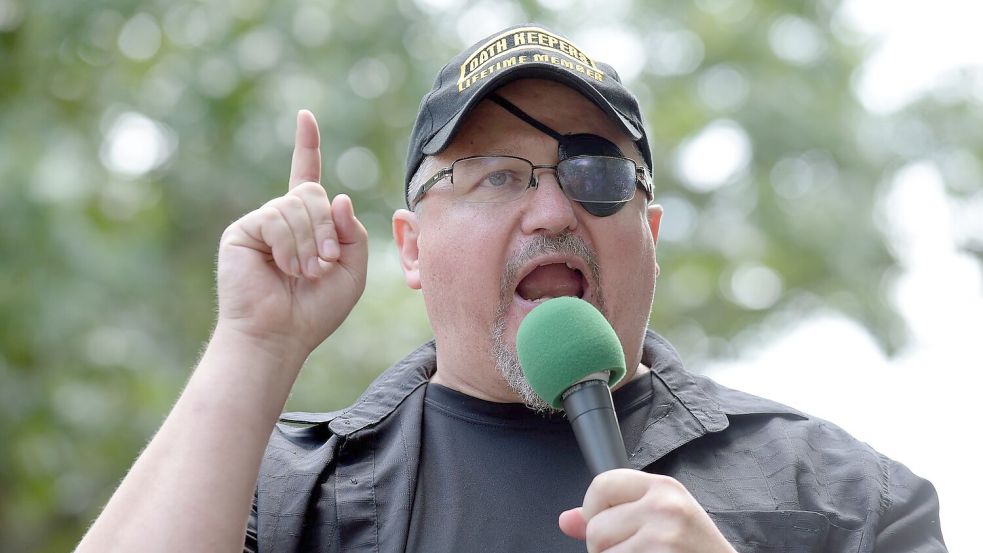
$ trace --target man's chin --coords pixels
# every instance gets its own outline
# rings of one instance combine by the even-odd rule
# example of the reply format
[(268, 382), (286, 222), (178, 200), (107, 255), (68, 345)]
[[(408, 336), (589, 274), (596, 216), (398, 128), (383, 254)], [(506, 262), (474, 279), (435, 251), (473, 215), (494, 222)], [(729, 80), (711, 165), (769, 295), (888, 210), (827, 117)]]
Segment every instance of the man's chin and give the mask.
[(519, 362), (515, 345), (515, 337), (520, 323), (525, 314), (518, 310), (509, 309), (505, 315), (499, 318), (492, 336), (492, 351), (495, 358), (495, 364), (500, 376), (508, 388), (514, 393), (517, 400), (536, 412), (543, 413), (555, 413), (559, 411), (546, 402), (531, 388)]

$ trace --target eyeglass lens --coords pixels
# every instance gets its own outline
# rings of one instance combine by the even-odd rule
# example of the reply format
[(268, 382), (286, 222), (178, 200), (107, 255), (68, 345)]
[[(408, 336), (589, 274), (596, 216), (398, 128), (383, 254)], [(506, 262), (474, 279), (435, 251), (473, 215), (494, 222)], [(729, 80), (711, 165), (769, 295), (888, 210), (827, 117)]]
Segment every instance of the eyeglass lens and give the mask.
[(532, 174), (532, 165), (527, 161), (517, 157), (476, 157), (457, 160), (452, 167), (452, 183), (455, 195), (470, 203), (495, 203), (511, 201), (522, 195), (529, 185)]
[[(486, 156), (460, 159), (453, 164), (452, 181), (455, 195), (470, 203), (496, 203), (512, 201), (523, 195), (533, 180), (533, 165), (528, 160), (506, 156)], [(620, 203), (632, 198), (636, 185), (636, 171), (634, 163), (627, 159), (601, 156), (579, 156), (562, 160), (556, 167), (557, 177), (567, 196), (574, 201), (597, 203)]]

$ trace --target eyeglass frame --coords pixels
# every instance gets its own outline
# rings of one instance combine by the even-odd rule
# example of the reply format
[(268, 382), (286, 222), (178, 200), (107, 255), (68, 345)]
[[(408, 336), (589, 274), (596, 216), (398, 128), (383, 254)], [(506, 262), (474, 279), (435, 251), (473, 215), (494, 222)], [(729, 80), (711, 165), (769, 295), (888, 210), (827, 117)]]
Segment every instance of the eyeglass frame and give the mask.
[[(653, 181), (646, 167), (641, 166), (632, 159), (625, 157), (589, 155), (572, 156), (560, 161), (556, 164), (544, 164), (538, 165), (533, 163), (529, 160), (518, 156), (506, 155), (476, 155), (457, 159), (449, 166), (439, 170), (419, 188), (411, 203), (410, 211), (414, 211), (419, 202), (430, 189), (446, 177), (450, 177), (453, 187), (453, 168), (458, 162), (478, 158), (508, 158), (523, 161), (531, 165), (530, 180), (522, 194), (530, 188), (538, 188), (538, 179), (535, 174), (535, 170), (546, 169), (552, 169), (555, 175), (559, 163), (569, 160), (581, 158), (603, 158), (622, 159), (630, 162), (635, 166), (636, 180), (636, 188), (641, 188), (646, 194), (648, 201), (654, 200)], [(614, 204), (629, 201), (634, 197), (634, 193), (631, 198), (609, 202)], [(557, 183), (563, 191), (563, 186), (557, 175)]]

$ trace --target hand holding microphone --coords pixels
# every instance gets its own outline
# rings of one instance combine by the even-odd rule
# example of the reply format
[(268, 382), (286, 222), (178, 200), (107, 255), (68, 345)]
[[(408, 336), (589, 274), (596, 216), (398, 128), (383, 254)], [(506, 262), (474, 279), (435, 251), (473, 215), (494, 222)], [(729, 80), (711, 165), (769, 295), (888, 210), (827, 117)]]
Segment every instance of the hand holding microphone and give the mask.
[(678, 553), (735, 553), (702, 507), (681, 483), (671, 477), (628, 469), (628, 462), (609, 387), (625, 376), (625, 358), (618, 336), (602, 314), (589, 303), (574, 297), (562, 297), (545, 301), (526, 316), (517, 333), (516, 344), (519, 359), (530, 385), (547, 403), (565, 410), (589, 469), (595, 476), (585, 495), (583, 506), (560, 513), (560, 529), (568, 536), (585, 541), (589, 552), (612, 551), (662, 551)]

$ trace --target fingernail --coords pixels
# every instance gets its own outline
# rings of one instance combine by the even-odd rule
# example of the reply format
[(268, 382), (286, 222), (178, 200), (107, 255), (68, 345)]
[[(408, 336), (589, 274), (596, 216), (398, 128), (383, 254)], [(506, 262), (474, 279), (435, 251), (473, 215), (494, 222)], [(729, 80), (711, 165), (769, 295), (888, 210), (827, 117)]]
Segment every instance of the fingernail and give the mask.
[(300, 267), (299, 262), (297, 258), (293, 258), (290, 263), (290, 267), (291, 275), (295, 277), (301, 277), (300, 271)]
[(340, 250), (339, 246), (337, 242), (333, 240), (328, 239), (323, 241), (322, 246), (322, 254), (324, 258), (334, 260), (332, 259), (337, 259), (340, 255)]
[(307, 265), (307, 272), (309, 276), (320, 276), (320, 267), (318, 261), (319, 260), (315, 257), (308, 260)]

